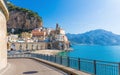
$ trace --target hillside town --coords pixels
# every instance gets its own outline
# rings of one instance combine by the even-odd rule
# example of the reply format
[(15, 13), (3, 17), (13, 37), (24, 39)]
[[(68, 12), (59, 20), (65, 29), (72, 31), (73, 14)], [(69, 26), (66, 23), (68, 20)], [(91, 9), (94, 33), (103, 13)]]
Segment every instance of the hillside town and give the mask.
[(55, 29), (49, 28), (40, 27), (38, 28), (33, 29), (31, 32), (22, 32), (22, 33), (18, 35), (19, 34), (14, 34), (14, 31), (16, 30), (12, 29), (10, 34), (8, 36), (8, 48), (9, 50), (14, 49), (15, 51), (16, 47), (15, 49), (16, 46), (14, 45), (18, 45), (15, 43), (22, 43), (20, 44), (24, 43), (22, 44), (27, 43), (44, 43), (46, 44), (42, 46), (45, 46), (44, 49), (51, 49), (64, 50), (68, 50), (69, 48), (70, 43), (66, 35), (65, 36), (65, 31), (57, 24), (56, 23), (56, 27)]

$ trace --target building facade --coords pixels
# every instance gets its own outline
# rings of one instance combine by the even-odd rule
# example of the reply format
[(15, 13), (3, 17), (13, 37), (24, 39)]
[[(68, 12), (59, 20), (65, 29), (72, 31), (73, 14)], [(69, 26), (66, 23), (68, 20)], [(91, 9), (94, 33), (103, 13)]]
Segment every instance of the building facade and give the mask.
[(4, 0), (0, 0), (0, 70), (6, 67), (7, 63), (7, 30), (6, 23), (8, 19), (9, 15), (6, 5)]
[(65, 36), (65, 32), (57, 23), (56, 25), (56, 29), (51, 31), (49, 39), (50, 42), (48, 44), (48, 48), (50, 48), (53, 49), (51, 48), (62, 50), (68, 50), (69, 48), (70, 43), (66, 35)]
[(17, 42), (18, 39), (18, 35), (14, 35), (12, 34), (8, 36), (8, 41), (11, 42)]
[(10, 49), (7, 50), (11, 50), (12, 47), (12, 50), (24, 50), (24, 51), (28, 50), (32, 51), (37, 50), (44, 50), (48, 47), (45, 46), (47, 45), (46, 42), (28, 42), (30, 43), (26, 42), (22, 43), (16, 42), (12, 43), (9, 43)]
[(40, 41), (44, 41), (47, 35), (46, 29), (41, 28), (37, 28), (33, 30), (32, 30), (31, 34), (32, 32), (32, 37), (35, 38), (36, 38)]

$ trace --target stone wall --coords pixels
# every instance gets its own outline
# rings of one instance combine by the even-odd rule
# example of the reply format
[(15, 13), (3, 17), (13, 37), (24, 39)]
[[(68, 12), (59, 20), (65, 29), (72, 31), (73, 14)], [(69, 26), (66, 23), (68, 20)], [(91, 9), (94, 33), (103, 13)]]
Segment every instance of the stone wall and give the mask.
[[(3, 13), (2, 10), (0, 10), (0, 71), (3, 68), (7, 65), (7, 36), (6, 35), (8, 34), (6, 33), (7, 30), (6, 30), (6, 18)], [(0, 8), (1, 9), (1, 8)]]
[(65, 50), (69, 50), (70, 47), (70, 43), (68, 43), (70, 42), (66, 43), (62, 41), (55, 41), (57, 42), (48, 43), (47, 46), (48, 49), (52, 49)]
[(45, 42), (37, 42), (39, 43), (34, 42), (36, 43), (10, 43), (10, 49), (8, 50), (11, 50), (11, 46), (14, 45), (14, 49), (12, 50), (43, 50), (47, 48), (46, 46), (47, 46)]

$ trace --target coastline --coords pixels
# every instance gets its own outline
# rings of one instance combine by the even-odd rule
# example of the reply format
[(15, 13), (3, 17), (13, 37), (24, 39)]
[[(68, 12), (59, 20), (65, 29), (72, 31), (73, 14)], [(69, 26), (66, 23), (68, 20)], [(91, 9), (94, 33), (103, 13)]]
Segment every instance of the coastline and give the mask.
[(47, 49), (45, 50), (38, 50), (31, 53), (35, 53), (40, 54), (51, 55), (56, 55), (61, 52), (65, 50), (57, 50), (51, 49)]
[(42, 54), (49, 55), (58, 55), (60, 53), (65, 51), (68, 52), (73, 50), (74, 49), (70, 48), (67, 50), (63, 50), (51, 49), (46, 49), (33, 51), (32, 53)]

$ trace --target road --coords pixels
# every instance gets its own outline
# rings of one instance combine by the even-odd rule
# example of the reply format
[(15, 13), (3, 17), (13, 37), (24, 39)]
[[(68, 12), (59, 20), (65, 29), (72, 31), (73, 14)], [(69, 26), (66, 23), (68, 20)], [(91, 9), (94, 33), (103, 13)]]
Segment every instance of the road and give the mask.
[(44, 64), (40, 62), (38, 62), (32, 59), (8, 59), (8, 62), (10, 65), (7, 70), (3, 73), (1, 74), (4, 75), (68, 75), (62, 71), (48, 65)]

